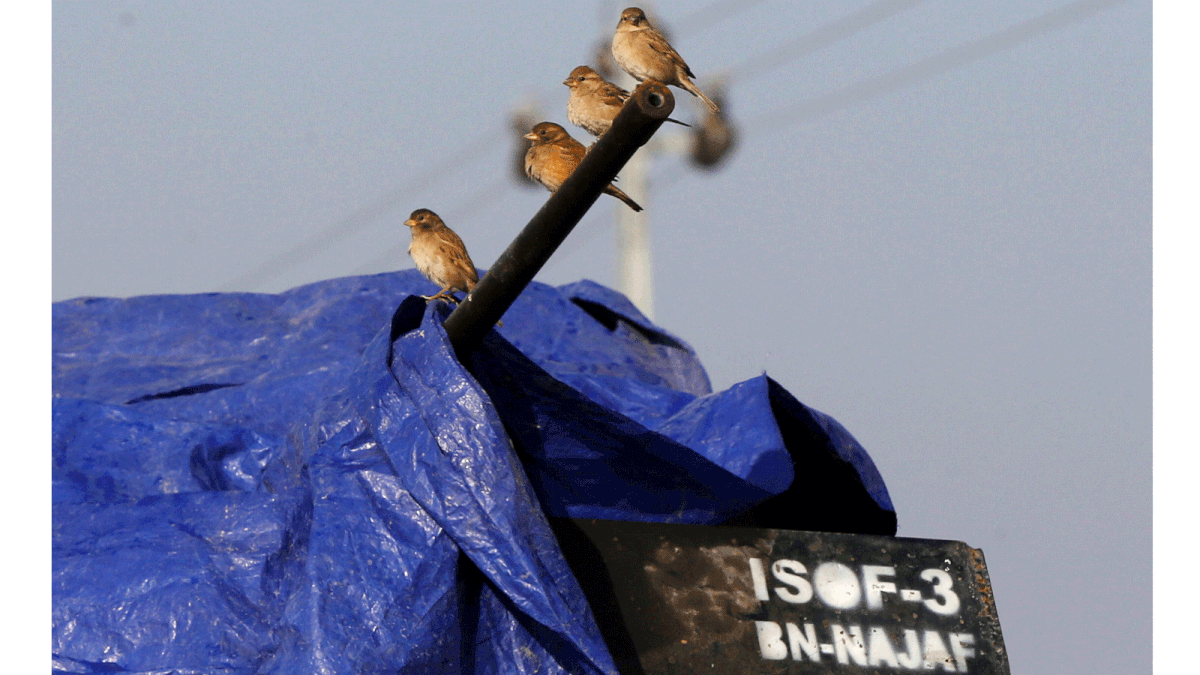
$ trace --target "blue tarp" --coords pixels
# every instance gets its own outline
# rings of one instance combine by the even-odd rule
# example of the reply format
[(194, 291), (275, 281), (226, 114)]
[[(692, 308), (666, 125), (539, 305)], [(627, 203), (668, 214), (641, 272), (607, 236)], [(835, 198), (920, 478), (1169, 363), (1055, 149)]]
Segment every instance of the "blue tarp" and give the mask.
[(687, 344), (654, 326), (620, 295), (587, 280), (558, 288), (532, 283), (478, 349), (462, 363), (454, 357), (441, 325), (448, 307), (412, 296), (436, 290), (414, 270), (329, 280), (275, 295), (246, 293), (73, 299), (53, 306), (53, 653), (57, 672), (254, 673), (614, 673), (613, 661), (547, 520), (562, 517), (694, 523), (748, 522), (764, 526), (894, 533), (895, 515), (882, 480), (865, 452), (836, 421), (803, 405), (763, 374), (714, 395), (702, 367)]

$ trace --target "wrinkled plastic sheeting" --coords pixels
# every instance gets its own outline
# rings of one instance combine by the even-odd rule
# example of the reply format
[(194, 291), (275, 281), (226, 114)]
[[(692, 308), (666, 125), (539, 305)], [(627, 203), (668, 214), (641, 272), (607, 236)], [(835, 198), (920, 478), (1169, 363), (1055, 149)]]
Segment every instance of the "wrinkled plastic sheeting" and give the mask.
[[(441, 326), (447, 308), (409, 296), (435, 290), (414, 271), (325, 281), (278, 294), (219, 294), (71, 300), (54, 305), (53, 508), (53, 668), (59, 672), (377, 673), (613, 673), (614, 666), (578, 586), (547, 524), (546, 514), (716, 524), (779, 496), (802, 467), (779, 419), (781, 388), (763, 375), (715, 395), (689, 346), (654, 326), (617, 293), (587, 281), (559, 288), (532, 283), (465, 365), (454, 358)], [(874, 508), (892, 512), (886, 489), (865, 452), (833, 420), (804, 408), (855, 476)]]

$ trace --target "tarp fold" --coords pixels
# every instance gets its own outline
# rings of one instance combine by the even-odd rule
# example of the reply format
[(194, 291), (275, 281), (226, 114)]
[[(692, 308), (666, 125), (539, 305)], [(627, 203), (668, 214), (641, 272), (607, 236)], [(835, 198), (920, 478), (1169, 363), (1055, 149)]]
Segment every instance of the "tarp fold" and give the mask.
[[(533, 283), (474, 354), (456, 359), (441, 324), (449, 308), (414, 297), (432, 290), (414, 271), (330, 280), (278, 294), (215, 294), (64, 301), (54, 305), (53, 502), (53, 667), (56, 672), (387, 673), (615, 673), (613, 660), (548, 520), (557, 516), (713, 524), (745, 517), (772, 500), (795, 499), (812, 457), (834, 469), (845, 488), (844, 510), (894, 524), (894, 511), (869, 456), (835, 421), (802, 405), (763, 374), (717, 394), (687, 344), (653, 325), (620, 295), (588, 281), (557, 288)], [(785, 513), (797, 528), (805, 527), (805, 512)]]

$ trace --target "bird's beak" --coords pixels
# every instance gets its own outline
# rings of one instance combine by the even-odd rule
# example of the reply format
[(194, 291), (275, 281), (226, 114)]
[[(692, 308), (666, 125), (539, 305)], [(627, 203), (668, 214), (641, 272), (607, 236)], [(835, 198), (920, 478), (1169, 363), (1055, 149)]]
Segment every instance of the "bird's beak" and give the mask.
[(523, 138), (533, 141), (537, 141), (538, 137), (535, 133), (531, 132), (523, 136)]
[(417, 224), (415, 220), (410, 218), (410, 219), (406, 220), (404, 224), (409, 227), (411, 228), (416, 226), (416, 224)]

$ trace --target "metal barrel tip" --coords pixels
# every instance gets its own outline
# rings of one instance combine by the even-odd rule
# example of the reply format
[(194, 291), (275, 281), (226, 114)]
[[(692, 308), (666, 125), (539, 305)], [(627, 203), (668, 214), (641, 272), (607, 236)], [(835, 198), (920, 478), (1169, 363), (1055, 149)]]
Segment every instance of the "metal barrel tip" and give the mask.
[(675, 98), (666, 85), (652, 80), (648, 80), (639, 85), (633, 93), (632, 98), (641, 112), (648, 117), (664, 121), (673, 111), (675, 106)]

